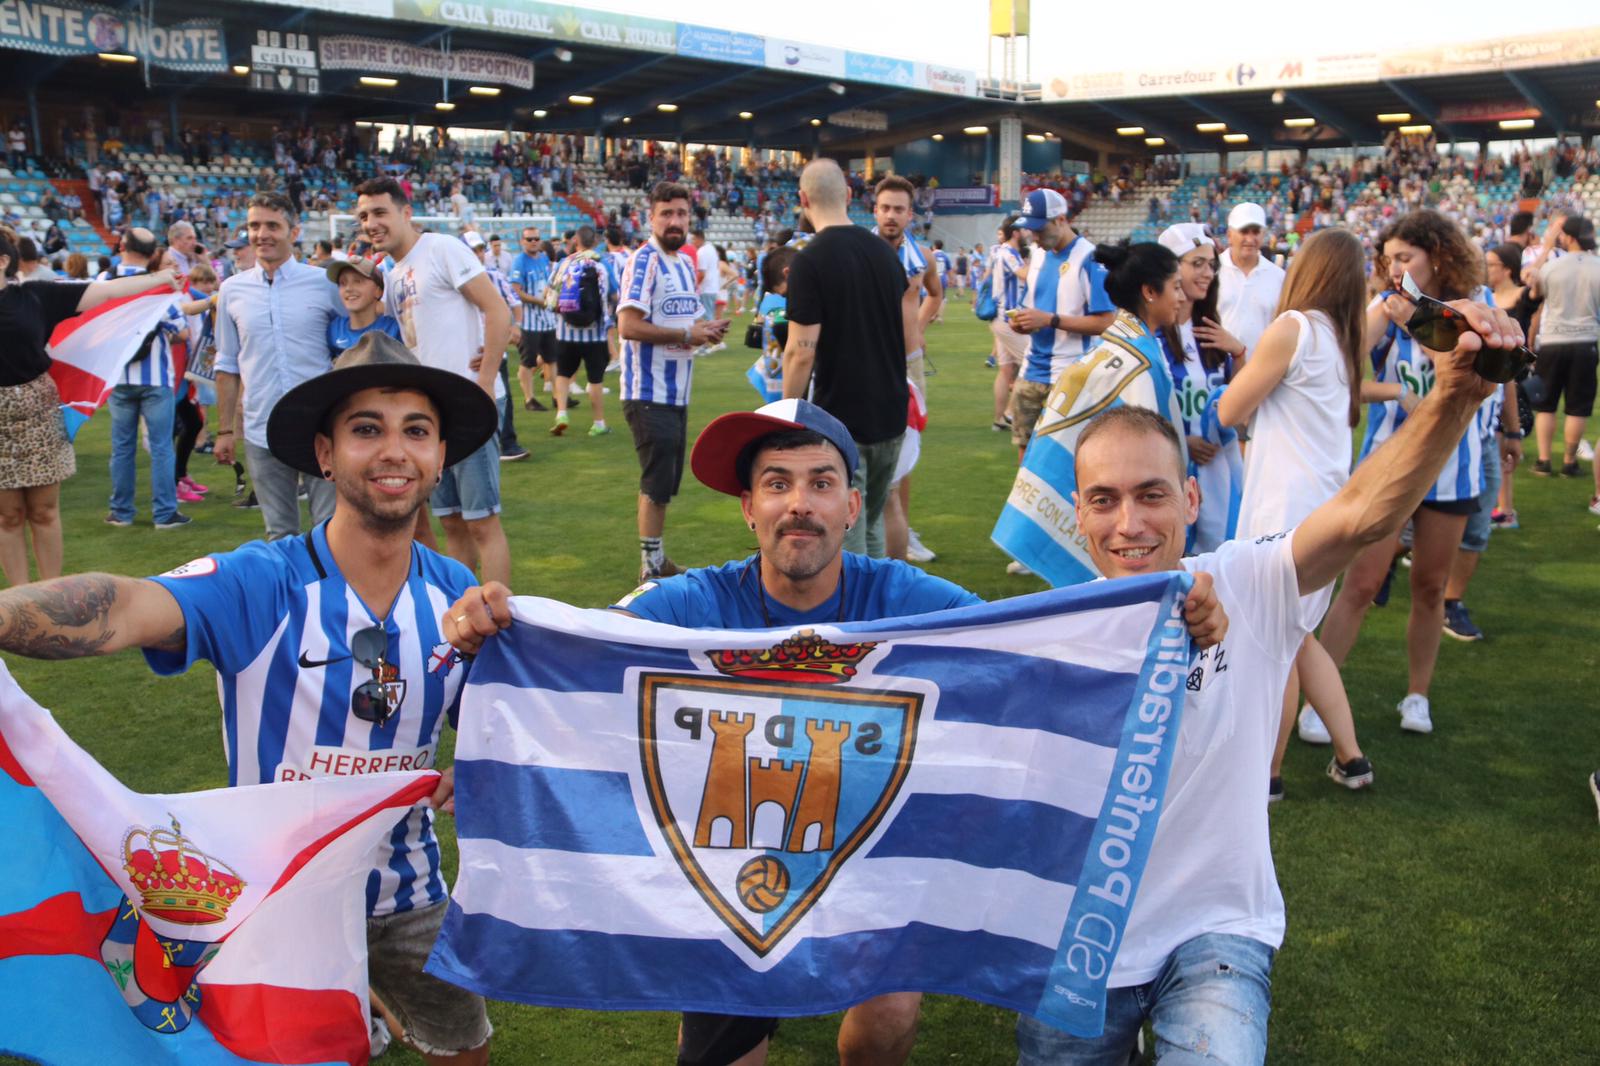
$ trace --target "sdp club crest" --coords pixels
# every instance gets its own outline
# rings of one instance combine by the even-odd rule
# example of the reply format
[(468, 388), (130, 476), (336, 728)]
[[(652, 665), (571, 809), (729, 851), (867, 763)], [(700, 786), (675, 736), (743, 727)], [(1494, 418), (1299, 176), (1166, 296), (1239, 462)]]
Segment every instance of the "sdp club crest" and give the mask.
[(640, 739), (643, 773), (655, 817), (681, 869), (714, 912), (756, 954), (766, 956), (819, 900), (844, 863), (859, 850), (887, 814), (910, 769), (923, 694), (849, 686), (874, 643), (838, 645), (803, 630), (773, 648), (708, 652), (720, 676), (646, 672), (639, 677)]

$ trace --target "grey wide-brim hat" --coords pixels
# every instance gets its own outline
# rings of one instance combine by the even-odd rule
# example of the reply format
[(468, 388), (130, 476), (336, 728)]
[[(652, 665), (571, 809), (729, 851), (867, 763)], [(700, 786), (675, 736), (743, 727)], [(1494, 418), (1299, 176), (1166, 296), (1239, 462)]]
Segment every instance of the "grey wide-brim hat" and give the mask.
[(423, 365), (405, 345), (387, 334), (372, 330), (338, 358), (329, 371), (301, 383), (282, 395), (270, 414), (267, 431), (269, 449), (273, 456), (297, 470), (320, 478), (324, 474), (315, 454), (314, 438), (323, 428), (328, 412), (347, 396), (368, 388), (411, 388), (427, 393), (439, 410), (442, 422), (441, 433), (446, 443), (445, 468), (453, 465), (480, 449), (498, 429), (499, 415), (494, 402), (477, 383), (457, 373)]

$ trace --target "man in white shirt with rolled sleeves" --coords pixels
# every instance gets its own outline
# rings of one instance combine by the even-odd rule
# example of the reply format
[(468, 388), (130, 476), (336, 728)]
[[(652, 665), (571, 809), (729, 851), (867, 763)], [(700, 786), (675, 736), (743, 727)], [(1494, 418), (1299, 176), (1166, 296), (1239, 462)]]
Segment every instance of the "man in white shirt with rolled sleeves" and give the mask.
[[(510, 336), (511, 314), (508, 304), (472, 250), (463, 241), (441, 234), (419, 232), (411, 222), (411, 205), (402, 187), (392, 178), (374, 178), (358, 187), (357, 217), (373, 247), (394, 260), (383, 290), (388, 312), (400, 324), (402, 340), (424, 365), (450, 370), (476, 381), (499, 405), (506, 395), (499, 369)], [(445, 530), (450, 555), (488, 580), (509, 580), (509, 545), (500, 519), (499, 446), (494, 438), (443, 473), (430, 505)], [(426, 543), (431, 534), (423, 518), (418, 531)]]
[(1223, 327), (1244, 343), (1247, 357), (1254, 350), (1261, 335), (1276, 316), (1278, 304), (1286, 272), (1276, 264), (1262, 257), (1261, 248), (1267, 236), (1265, 214), (1260, 204), (1241, 202), (1233, 208), (1228, 217), (1228, 248), (1219, 259), (1219, 295), (1218, 305)]

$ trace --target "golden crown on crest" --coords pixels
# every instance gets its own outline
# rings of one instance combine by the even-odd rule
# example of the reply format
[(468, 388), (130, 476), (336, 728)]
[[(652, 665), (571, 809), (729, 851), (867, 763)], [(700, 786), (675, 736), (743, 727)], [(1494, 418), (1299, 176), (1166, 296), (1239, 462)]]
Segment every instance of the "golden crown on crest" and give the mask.
[(714, 668), (725, 675), (761, 680), (812, 683), (841, 683), (854, 677), (860, 664), (876, 646), (876, 642), (859, 642), (843, 645), (832, 643), (806, 628), (768, 649), (726, 649), (707, 652), (707, 656)]
[(133, 827), (125, 835), (122, 847), (124, 868), (141, 897), (141, 910), (154, 917), (179, 924), (204, 925), (222, 921), (247, 884), (224, 862), (203, 852), (191, 839), (184, 835), (177, 820), (173, 817), (170, 829)]

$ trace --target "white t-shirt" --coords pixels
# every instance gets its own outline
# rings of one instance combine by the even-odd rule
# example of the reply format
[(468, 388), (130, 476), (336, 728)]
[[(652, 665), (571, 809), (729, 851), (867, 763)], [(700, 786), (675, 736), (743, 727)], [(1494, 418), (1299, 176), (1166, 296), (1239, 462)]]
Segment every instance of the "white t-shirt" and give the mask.
[(1246, 345), (1247, 353), (1253, 352), (1261, 335), (1274, 319), (1285, 278), (1284, 270), (1263, 256), (1248, 274), (1233, 264), (1230, 251), (1224, 251), (1219, 259), (1219, 280), (1218, 307), (1223, 326)]
[(1293, 527), (1338, 492), (1349, 477), (1352, 449), (1349, 422), (1349, 370), (1329, 319), (1322, 311), (1288, 312), (1300, 322), (1299, 338), (1285, 377), (1259, 405), (1250, 420), (1250, 444), (1245, 453), (1245, 478), (1240, 506), (1238, 537), (1255, 537)]
[[(478, 307), (458, 291), (486, 269), (463, 241), (440, 234), (423, 233), (406, 257), (394, 262), (385, 277), (384, 299), (387, 311), (400, 324), (402, 340), (423, 364), (454, 371), (476, 382), (478, 374), (468, 366), (483, 345), (483, 319)], [(503, 387), (496, 376), (496, 396), (503, 394)]]
[(450, 199), (455, 216), (464, 219), (469, 217), (469, 212), (470, 206), (468, 198), (459, 190), (451, 195)]
[(1212, 573), (1218, 600), (1226, 605), (1231, 625), (1224, 643), (1201, 654), (1192, 668), (1163, 811), (1108, 987), (1128, 987), (1155, 979), (1176, 947), (1203, 934), (1218, 933), (1248, 937), (1277, 948), (1285, 930), (1284, 904), (1275, 876), (1269, 836), (1267, 794), (1269, 767), (1282, 710), (1282, 695), (1293, 659), (1304, 637), (1320, 619), (1330, 597), (1328, 589), (1301, 598), (1288, 531), (1258, 539), (1226, 541), (1216, 552), (1182, 559), (1186, 571)]
[(695, 251), (697, 266), (700, 273), (698, 292), (703, 295), (716, 296), (721, 286), (720, 258), (714, 245), (708, 241)]

